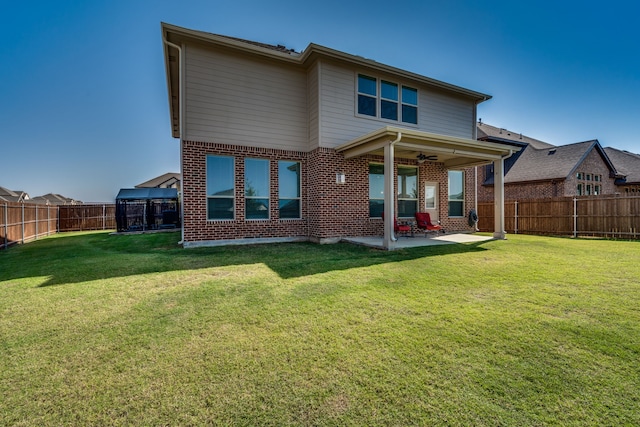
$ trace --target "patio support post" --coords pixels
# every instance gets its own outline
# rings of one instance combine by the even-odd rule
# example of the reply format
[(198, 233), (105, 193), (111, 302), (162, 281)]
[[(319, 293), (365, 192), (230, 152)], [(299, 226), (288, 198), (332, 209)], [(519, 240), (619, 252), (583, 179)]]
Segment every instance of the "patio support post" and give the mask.
[(384, 150), (384, 236), (383, 245), (386, 250), (394, 250), (396, 240), (394, 236), (393, 222), (395, 217), (394, 200), (395, 189), (394, 180), (394, 142), (385, 145)]
[(494, 231), (493, 235), (494, 239), (506, 239), (504, 208), (504, 162), (503, 157), (494, 161)]

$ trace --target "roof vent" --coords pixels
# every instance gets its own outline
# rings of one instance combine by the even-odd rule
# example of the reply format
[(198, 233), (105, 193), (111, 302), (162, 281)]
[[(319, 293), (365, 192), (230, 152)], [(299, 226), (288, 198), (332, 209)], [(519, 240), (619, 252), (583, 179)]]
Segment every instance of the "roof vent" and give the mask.
[(554, 147), (552, 150), (551, 148), (548, 152), (548, 155), (554, 155), (556, 153), (556, 149)]

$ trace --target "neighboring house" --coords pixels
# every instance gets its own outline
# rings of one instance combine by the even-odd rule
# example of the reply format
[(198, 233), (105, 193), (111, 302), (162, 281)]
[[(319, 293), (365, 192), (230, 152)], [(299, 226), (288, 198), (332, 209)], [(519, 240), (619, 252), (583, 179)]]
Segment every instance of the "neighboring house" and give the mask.
[[(504, 194), (506, 200), (609, 194), (615, 194), (618, 190), (615, 182), (620, 176), (610, 158), (597, 140), (588, 141), (560, 146), (556, 146), (504, 129), (477, 122), (479, 141), (510, 143), (524, 148), (505, 161)], [(478, 190), (478, 201), (493, 201), (494, 171), (492, 164), (479, 169), (479, 181), (483, 183)]]
[[(428, 211), (448, 231), (473, 231), (466, 218), (470, 209), (475, 208), (475, 175), (471, 167), (492, 162), (501, 170), (502, 159), (520, 148), (509, 144), (476, 141), (476, 106), (491, 96), (312, 43), (302, 53), (285, 48), (162, 24), (172, 135), (181, 140), (181, 168), (183, 199), (183, 246), (305, 240), (323, 243), (339, 241), (342, 237), (383, 235), (383, 245), (391, 250), (394, 246), (393, 217), (412, 218), (416, 211)], [(497, 193), (495, 237), (504, 238), (504, 203)]]
[(142, 183), (135, 186), (135, 188), (174, 188), (180, 191), (180, 185), (181, 179), (179, 173), (165, 173), (165, 174)]
[(40, 196), (34, 197), (29, 201), (37, 204), (54, 205), (75, 205), (82, 204), (82, 202), (74, 199), (68, 198), (59, 194), (50, 193)]
[(26, 192), (20, 191), (13, 191), (3, 187), (0, 187), (0, 201), (15, 202), (24, 202), (30, 200), (29, 196)]
[(605, 151), (615, 166), (621, 176), (616, 180), (617, 192), (623, 194), (632, 194), (636, 195), (640, 194), (640, 155), (624, 151), (609, 147), (605, 147)]

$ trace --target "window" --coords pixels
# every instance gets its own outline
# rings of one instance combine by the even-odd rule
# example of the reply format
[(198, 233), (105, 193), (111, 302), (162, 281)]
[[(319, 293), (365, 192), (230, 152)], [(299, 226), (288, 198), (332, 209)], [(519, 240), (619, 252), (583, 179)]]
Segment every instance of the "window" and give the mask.
[(235, 188), (234, 181), (234, 157), (222, 156), (208, 155), (206, 161), (206, 183), (207, 205), (207, 220), (218, 220), (233, 219), (235, 202), (234, 192)]
[(448, 197), (449, 217), (464, 217), (464, 173), (461, 171), (449, 171), (448, 176)]
[(577, 185), (577, 195), (580, 196), (584, 195), (583, 185), (585, 185), (581, 183)]
[(592, 186), (589, 184), (587, 184), (586, 187), (586, 195), (591, 195)]
[(369, 213), (370, 217), (377, 218), (381, 217), (384, 210), (384, 165), (378, 164), (369, 164)]
[(278, 202), (279, 216), (282, 219), (297, 219), (301, 218), (301, 173), (300, 163), (295, 161), (281, 161), (278, 162), (278, 184), (279, 198)]
[(246, 158), (244, 171), (245, 173), (245, 219), (269, 219), (269, 201), (270, 187), (269, 160)]
[(581, 179), (579, 180), (583, 179), (583, 173), (579, 172), (577, 174), (577, 179)]
[(417, 124), (417, 108), (418, 102), (417, 90), (409, 87), (403, 86), (402, 89), (402, 122), (408, 123)]
[(601, 175), (594, 175), (594, 179), (596, 182), (600, 182), (601, 180)]
[(590, 174), (586, 174), (586, 179), (587, 181), (591, 181), (592, 179), (592, 175)]
[(594, 188), (594, 193), (595, 195), (599, 195), (601, 191), (601, 189), (599, 185), (595, 185)]
[(396, 84), (384, 81), (381, 81), (381, 118), (397, 121), (398, 119), (398, 85)]
[(398, 183), (397, 187), (398, 197), (398, 217), (414, 217), (414, 216), (418, 209), (418, 179), (417, 168), (413, 167), (398, 166)]
[(376, 109), (377, 99), (377, 83), (376, 79), (367, 76), (359, 75), (358, 78), (358, 114), (361, 114), (376, 117), (377, 115)]
[(397, 122), (398, 121), (405, 123), (417, 124), (418, 120), (418, 93), (417, 89), (406, 86), (400, 86), (396, 83), (378, 79), (364, 75), (359, 74), (357, 81), (357, 114), (369, 116)]

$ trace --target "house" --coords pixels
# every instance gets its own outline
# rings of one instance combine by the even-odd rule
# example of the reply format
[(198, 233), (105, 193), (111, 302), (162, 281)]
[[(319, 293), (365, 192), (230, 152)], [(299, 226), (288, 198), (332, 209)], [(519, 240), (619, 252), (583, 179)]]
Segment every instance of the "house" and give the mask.
[[(618, 190), (616, 182), (621, 177), (608, 155), (597, 140), (593, 140), (560, 146), (555, 146), (502, 128), (498, 128), (479, 121), (477, 125), (478, 141), (499, 142), (521, 147), (523, 149), (504, 161), (504, 191), (505, 199), (510, 200), (571, 196), (615, 194)], [(479, 174), (479, 179), (482, 183), (478, 191), (478, 201), (488, 201), (493, 200), (494, 170), (492, 165), (486, 165)]]
[(620, 175), (620, 177), (616, 180), (617, 192), (623, 194), (640, 195), (640, 155), (617, 149), (606, 146), (605, 151), (615, 166)]
[[(471, 167), (492, 162), (500, 172), (504, 159), (520, 148), (509, 144), (476, 141), (476, 106), (491, 96), (313, 43), (303, 51), (182, 28), (165, 23), (161, 24), (172, 135), (180, 139), (183, 210), (183, 246), (290, 241), (336, 242), (346, 236), (382, 236), (385, 248), (394, 248), (393, 217), (412, 218), (417, 210), (430, 212), (447, 230), (472, 231), (467, 220), (468, 211), (475, 207), (475, 175)], [(495, 238), (504, 238), (504, 206), (500, 191), (496, 192)], [(501, 189), (501, 172), (496, 186)]]
[(82, 204), (82, 202), (74, 199), (63, 196), (59, 194), (48, 193), (44, 195), (31, 198), (30, 202), (38, 204), (53, 205), (77, 205)]
[(4, 187), (0, 187), (0, 201), (11, 202), (24, 202), (30, 200), (29, 196), (26, 192), (22, 191), (13, 191), (8, 189)]
[(180, 185), (181, 179), (179, 173), (172, 173), (170, 172), (144, 182), (135, 186), (135, 188), (174, 188), (180, 191)]

